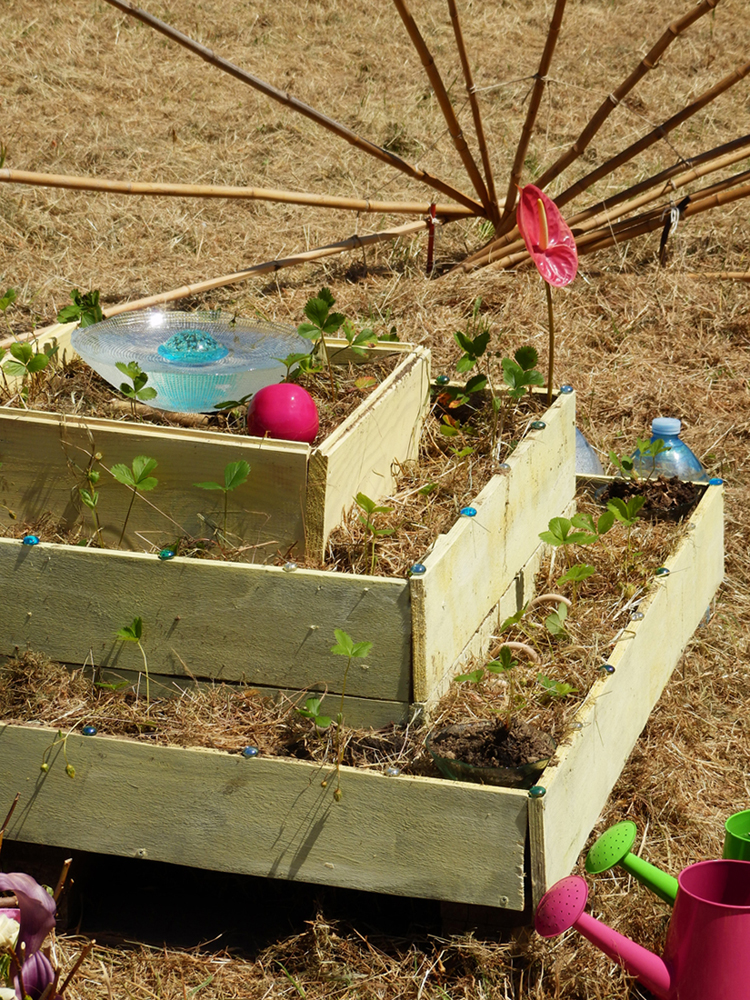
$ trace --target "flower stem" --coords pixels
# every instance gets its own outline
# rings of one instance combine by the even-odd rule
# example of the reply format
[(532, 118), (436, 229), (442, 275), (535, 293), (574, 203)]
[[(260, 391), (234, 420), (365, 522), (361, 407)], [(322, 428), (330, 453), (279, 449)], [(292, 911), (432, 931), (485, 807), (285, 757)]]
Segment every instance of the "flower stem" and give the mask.
[(554, 367), (555, 336), (551, 285), (545, 280), (545, 286), (547, 301), (549, 333), (549, 352), (548, 369), (547, 392), (547, 406), (550, 406), (552, 401), (552, 390)]

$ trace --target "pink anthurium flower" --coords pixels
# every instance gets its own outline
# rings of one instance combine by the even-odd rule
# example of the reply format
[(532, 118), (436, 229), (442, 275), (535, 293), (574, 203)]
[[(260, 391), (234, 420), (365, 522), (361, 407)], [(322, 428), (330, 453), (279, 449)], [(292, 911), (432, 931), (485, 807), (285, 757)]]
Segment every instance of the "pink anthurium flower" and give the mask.
[(517, 224), (528, 251), (544, 281), (548, 308), (549, 344), (547, 391), (547, 405), (551, 405), (554, 368), (555, 336), (551, 286), (562, 287), (572, 282), (576, 275), (578, 266), (578, 252), (572, 232), (554, 202), (537, 186), (530, 184), (520, 189), (520, 196), (517, 212)]
[(520, 198), (517, 210), (517, 224), (527, 249), (543, 279), (555, 287), (562, 287), (572, 282), (576, 275), (578, 266), (578, 255), (574, 237), (556, 205), (541, 189), (531, 183), (520, 189)]

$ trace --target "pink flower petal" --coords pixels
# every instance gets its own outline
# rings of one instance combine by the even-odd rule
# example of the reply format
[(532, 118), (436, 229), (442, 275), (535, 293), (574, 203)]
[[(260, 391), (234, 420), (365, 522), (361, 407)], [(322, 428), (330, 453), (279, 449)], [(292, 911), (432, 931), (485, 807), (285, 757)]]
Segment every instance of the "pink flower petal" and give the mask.
[[(540, 189), (531, 183), (521, 189), (517, 213), (517, 224), (527, 249), (544, 280), (556, 287), (562, 287), (572, 282), (577, 273), (578, 257), (575, 241), (571, 231), (554, 202)], [(540, 226), (538, 203), (540, 198), (545, 210), (548, 228), (548, 246), (543, 250), (540, 245)]]
[(24, 942), (27, 957), (38, 951), (47, 935), (55, 927), (56, 902), (52, 896), (30, 876), (23, 873), (0, 873), (0, 890), (9, 890), (15, 892), (20, 912), (20, 922), (19, 943)]

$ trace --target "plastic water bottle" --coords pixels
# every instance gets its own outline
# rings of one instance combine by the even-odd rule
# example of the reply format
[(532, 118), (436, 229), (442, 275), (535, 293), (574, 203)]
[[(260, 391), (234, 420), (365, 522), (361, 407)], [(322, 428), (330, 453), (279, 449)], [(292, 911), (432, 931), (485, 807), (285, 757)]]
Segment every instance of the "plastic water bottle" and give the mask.
[(579, 429), (576, 427), (576, 444), (575, 467), (577, 474), (599, 475), (603, 475), (603, 468), (599, 459), (596, 453)]
[(634, 466), (637, 473), (643, 477), (662, 475), (666, 477), (678, 477), (682, 480), (698, 482), (708, 482), (708, 477), (700, 461), (691, 450), (680, 438), (681, 422), (678, 418), (659, 417), (653, 419), (651, 443), (661, 439), (668, 450), (661, 453), (654, 458), (648, 456), (642, 457), (638, 450), (633, 454)]

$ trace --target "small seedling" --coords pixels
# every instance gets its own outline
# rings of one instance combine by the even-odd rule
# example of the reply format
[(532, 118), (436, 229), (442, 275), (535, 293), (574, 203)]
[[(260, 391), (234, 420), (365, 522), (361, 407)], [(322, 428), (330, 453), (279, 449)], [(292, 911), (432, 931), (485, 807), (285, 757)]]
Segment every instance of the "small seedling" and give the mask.
[(343, 759), (344, 747), (342, 730), (344, 705), (346, 686), (352, 660), (366, 658), (370, 653), (374, 643), (368, 641), (356, 642), (344, 631), (339, 629), (334, 629), (336, 643), (331, 649), (332, 654), (347, 657), (347, 663), (344, 671), (339, 712), (336, 717), (336, 762), (337, 786), (333, 793), (335, 801), (340, 801), (342, 795), (340, 785), (340, 770)]
[(661, 438), (653, 440), (638, 438), (636, 445), (636, 453), (632, 456), (619, 456), (613, 451), (608, 452), (610, 460), (624, 478), (639, 480), (641, 476), (638, 471), (637, 465), (647, 465), (651, 462), (651, 468), (645, 479), (650, 479), (656, 468), (656, 457), (671, 450), (671, 446), (667, 446)]
[(330, 716), (322, 714), (320, 710), (325, 695), (317, 697), (310, 697), (305, 700), (303, 707), (296, 707), (295, 711), (302, 717), (312, 721), (317, 731), (324, 731), (330, 727), (332, 720)]
[(146, 681), (146, 696), (147, 714), (150, 707), (150, 677), (147, 659), (145, 651), (141, 642), (143, 629), (142, 617), (138, 616), (133, 619), (132, 623), (117, 630), (115, 634), (116, 638), (124, 642), (133, 642), (137, 644), (142, 656)]
[(116, 464), (111, 467), (110, 472), (117, 481), (131, 489), (132, 495), (123, 525), (119, 541), (118, 547), (122, 545), (127, 525), (135, 498), (138, 492), (145, 492), (153, 490), (158, 485), (158, 480), (149, 474), (156, 468), (158, 463), (155, 459), (144, 456), (136, 456), (133, 460), (131, 468), (123, 464)]
[(297, 333), (304, 338), (313, 341), (313, 350), (321, 353), (329, 374), (333, 399), (337, 395), (332, 367), (325, 341), (325, 336), (330, 336), (337, 332), (345, 322), (344, 314), (331, 312), (335, 299), (328, 288), (322, 287), (317, 296), (309, 298), (304, 308), (308, 321), (299, 325)]
[(542, 673), (537, 674), (537, 680), (544, 690), (545, 696), (552, 700), (562, 700), (572, 694), (577, 693), (578, 689), (566, 682), (560, 681), (556, 681)]
[(228, 463), (224, 471), (224, 485), (214, 482), (195, 483), (192, 485), (205, 490), (219, 490), (223, 492), (224, 496), (223, 523), (223, 534), (225, 541), (227, 536), (227, 521), (228, 493), (245, 483), (251, 471), (250, 466), (244, 459), (236, 462)]
[(625, 501), (620, 498), (613, 498), (608, 501), (607, 507), (616, 519), (626, 527), (627, 531), (626, 541), (627, 553), (625, 571), (629, 572), (632, 560), (631, 543), (631, 537), (632, 529), (638, 519), (638, 514), (645, 501), (644, 496), (634, 496)]
[(567, 636), (565, 624), (568, 614), (568, 609), (565, 603), (561, 602), (558, 606), (557, 610), (548, 615), (545, 621), (545, 626), (550, 635), (555, 636)]
[[(312, 352), (308, 353), (293, 352), (283, 358), (273, 358), (285, 366), (286, 370), (284, 380), (289, 382), (292, 367), (297, 364), (297, 370), (305, 375), (312, 374), (322, 371), (323, 366), (316, 363)], [(227, 405), (222, 403), (222, 406), (216, 408), (223, 408)]]
[(24, 404), (28, 401), (30, 392), (34, 384), (34, 376), (47, 367), (52, 356), (57, 353), (57, 346), (47, 344), (42, 351), (37, 351), (29, 342), (17, 343), (10, 344), (10, 352), (12, 359), (6, 360), (2, 366), (4, 374), (22, 379), (21, 398)]
[(479, 685), (483, 682), (487, 674), (497, 674), (506, 673), (508, 680), (508, 700), (505, 714), (504, 723), (506, 730), (510, 730), (514, 711), (525, 703), (523, 699), (519, 699), (516, 690), (514, 670), (519, 661), (513, 656), (510, 647), (504, 646), (500, 648), (498, 658), (472, 672), (456, 676), (453, 680), (458, 683), (468, 682)]
[(103, 547), (102, 531), (99, 519), (98, 512), (99, 491), (95, 488), (99, 481), (100, 477), (100, 473), (92, 468), (88, 468), (85, 473), (87, 482), (87, 488), (83, 487), (79, 488), (79, 494), (83, 503), (91, 510), (95, 526), (95, 533), (99, 540), (99, 544)]
[(569, 568), (555, 583), (558, 587), (567, 582), (572, 583), (573, 591), (573, 599), (577, 600), (577, 585), (586, 579), (595, 574), (596, 571), (594, 566), (584, 563), (577, 563)]
[(99, 290), (93, 290), (83, 294), (75, 287), (70, 294), (72, 304), (61, 309), (57, 317), (57, 322), (64, 323), (79, 321), (79, 326), (83, 328), (102, 321), (104, 317), (99, 301), (100, 294)]
[(7, 317), (7, 309), (17, 300), (17, 292), (12, 287), (7, 289), (3, 296), (0, 299), (0, 309), (3, 313), (6, 324), (12, 335), (13, 331)]
[(370, 563), (370, 576), (374, 573), (376, 558), (375, 547), (376, 539), (392, 535), (396, 529), (377, 527), (375, 521), (378, 515), (390, 513), (392, 508), (379, 505), (365, 494), (360, 492), (355, 496), (355, 502), (363, 513), (358, 514), (358, 520), (364, 527), (367, 533), (365, 548), (369, 542), (371, 552)]
[(131, 401), (131, 413), (135, 417), (136, 409), (136, 401), (144, 402), (156, 398), (158, 392), (152, 387), (147, 387), (148, 375), (142, 371), (138, 362), (132, 361), (128, 363), (118, 362), (115, 367), (133, 382), (131, 386), (124, 382), (120, 386), (120, 392)]

